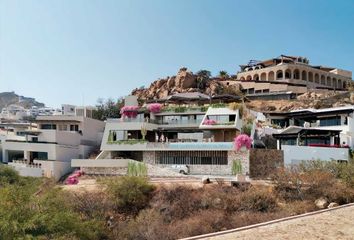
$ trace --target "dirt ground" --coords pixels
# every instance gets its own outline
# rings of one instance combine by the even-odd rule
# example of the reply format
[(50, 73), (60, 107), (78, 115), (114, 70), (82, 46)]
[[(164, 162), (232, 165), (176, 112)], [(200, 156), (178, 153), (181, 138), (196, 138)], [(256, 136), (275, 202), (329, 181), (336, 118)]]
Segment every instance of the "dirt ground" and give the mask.
[(255, 240), (263, 239), (261, 240), (286, 239), (303, 239), (310, 240), (314, 239), (337, 240), (345, 240), (354, 239), (354, 205), (342, 208), (309, 216), (303, 217), (269, 225), (241, 231), (233, 233), (225, 234), (213, 237), (203, 238), (209, 240), (232, 240), (236, 239)]

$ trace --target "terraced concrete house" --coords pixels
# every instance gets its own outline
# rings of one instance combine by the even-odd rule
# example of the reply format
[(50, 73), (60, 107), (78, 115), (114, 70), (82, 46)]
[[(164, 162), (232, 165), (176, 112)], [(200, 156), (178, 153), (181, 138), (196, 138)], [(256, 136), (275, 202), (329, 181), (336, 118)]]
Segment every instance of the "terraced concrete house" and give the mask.
[(247, 92), (247, 94), (264, 94), (278, 92), (304, 93), (309, 89), (346, 90), (352, 79), (352, 72), (334, 67), (329, 67), (318, 65), (310, 65), (309, 61), (306, 57), (282, 55), (278, 57), (260, 61), (252, 60), (247, 64), (243, 65), (240, 65), (240, 70), (237, 74), (237, 80)]
[(340, 107), (319, 109), (307, 109), (295, 110), (288, 112), (273, 112), (265, 113), (267, 120), (273, 126), (279, 129), (278, 132), (273, 134), (277, 141), (278, 149), (284, 152), (284, 164), (296, 163), (305, 160), (323, 160), (328, 161), (332, 160), (341, 161), (348, 161), (349, 157), (349, 153), (348, 148), (354, 149), (354, 106), (349, 105)]
[(169, 167), (177, 165), (187, 165), (191, 174), (231, 174), (231, 165), (234, 160), (241, 160), (244, 174), (248, 172), (247, 153), (239, 153), (234, 151), (233, 141), (236, 135), (240, 133), (242, 122), (239, 108), (230, 108), (228, 104), (215, 103), (209, 96), (199, 93), (182, 93), (160, 100), (160, 103), (149, 103), (139, 106), (136, 98), (132, 96), (126, 98), (125, 105), (122, 109), (122, 117), (118, 119), (107, 119), (101, 146), (101, 152), (96, 160), (88, 160), (72, 159), (72, 167), (79, 167), (88, 172), (93, 171), (110, 173), (114, 174), (114, 168), (118, 171), (120, 167), (126, 166), (128, 160), (134, 160), (161, 167)]
[(21, 175), (39, 177), (43, 176), (53, 178), (57, 180), (72, 169), (70, 165), (72, 158), (88, 158), (91, 152), (99, 147), (102, 138), (104, 127), (104, 122), (83, 116), (76, 116), (59, 115), (57, 116), (38, 116), (34, 122), (34, 126), (20, 129), (18, 125), (11, 125), (14, 129), (8, 133), (8, 125), (4, 128), (1, 143), (2, 162), (14, 167)]

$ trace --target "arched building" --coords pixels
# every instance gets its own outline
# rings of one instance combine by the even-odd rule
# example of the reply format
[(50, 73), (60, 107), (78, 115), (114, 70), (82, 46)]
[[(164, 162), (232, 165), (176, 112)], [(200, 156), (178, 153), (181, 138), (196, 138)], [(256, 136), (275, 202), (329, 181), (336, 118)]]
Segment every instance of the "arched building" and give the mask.
[(240, 70), (237, 74), (237, 78), (241, 83), (244, 89), (249, 89), (248, 93), (280, 92), (285, 91), (291, 91), (295, 93), (303, 93), (310, 89), (346, 90), (352, 80), (352, 72), (331, 67), (318, 66), (310, 65), (308, 59), (303, 57), (289, 56), (282, 55), (268, 60), (260, 61), (251, 60), (247, 65), (240, 65)]

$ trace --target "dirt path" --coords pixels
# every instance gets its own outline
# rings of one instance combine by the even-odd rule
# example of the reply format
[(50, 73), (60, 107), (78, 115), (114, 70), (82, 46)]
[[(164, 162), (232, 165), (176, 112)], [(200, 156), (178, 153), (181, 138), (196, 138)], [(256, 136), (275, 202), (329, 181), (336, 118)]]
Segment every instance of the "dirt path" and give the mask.
[(285, 239), (304, 239), (309, 240), (313, 239), (338, 240), (345, 239), (347, 240), (354, 239), (354, 205), (353, 205), (329, 211), (320, 213), (315, 215), (311, 215), (285, 221), (255, 228), (240, 231), (231, 233), (227, 233), (211, 237), (198, 238), (198, 239), (217, 240), (232, 240), (236, 239), (257, 240), (262, 239), (262, 240)]

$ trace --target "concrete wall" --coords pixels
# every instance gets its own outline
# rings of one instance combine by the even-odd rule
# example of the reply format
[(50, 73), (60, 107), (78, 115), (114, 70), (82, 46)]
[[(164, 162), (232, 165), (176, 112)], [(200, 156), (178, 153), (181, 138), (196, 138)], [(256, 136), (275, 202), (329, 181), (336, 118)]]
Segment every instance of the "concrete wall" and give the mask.
[(41, 164), (41, 168), (43, 172), (43, 175), (46, 177), (55, 179), (56, 181), (58, 180), (64, 175), (68, 173), (72, 170), (70, 162), (53, 161), (47, 160), (35, 160), (34, 163), (39, 163)]
[(82, 139), (84, 140), (93, 142), (93, 144), (98, 146), (101, 144), (103, 133), (105, 127), (105, 123), (102, 121), (97, 120), (90, 118), (84, 118), (84, 120), (82, 124)]
[[(231, 175), (232, 173), (232, 162), (235, 160), (241, 160), (243, 174), (249, 174), (249, 151), (228, 151), (228, 164), (226, 165), (188, 165), (190, 170), (191, 175), (192, 174), (196, 174), (219, 175)], [(168, 168), (172, 165), (162, 164), (156, 164), (155, 161), (155, 152), (150, 152), (147, 151), (143, 152), (143, 161), (148, 164), (156, 165), (160, 167), (163, 167)]]
[(128, 167), (128, 165), (129, 159), (72, 159), (71, 164), (72, 167), (111, 167), (113, 168), (118, 167), (116, 168)]
[(8, 164), (8, 165), (12, 167), (18, 172), (20, 176), (38, 177), (42, 177), (43, 176), (43, 172), (42, 168), (31, 166), (30, 166), (26, 164), (20, 163), (12, 162)]
[(339, 160), (349, 160), (349, 152), (347, 148), (336, 148), (318, 147), (296, 146), (286, 145), (282, 145), (282, 149), (284, 153), (284, 165), (293, 164), (297, 164), (302, 161), (311, 160), (320, 160), (324, 161)]
[(41, 142), (45, 142), (62, 144), (69, 145), (79, 145), (81, 136), (78, 132), (67, 131), (49, 130), (41, 130), (41, 132), (38, 137), (38, 141)]

